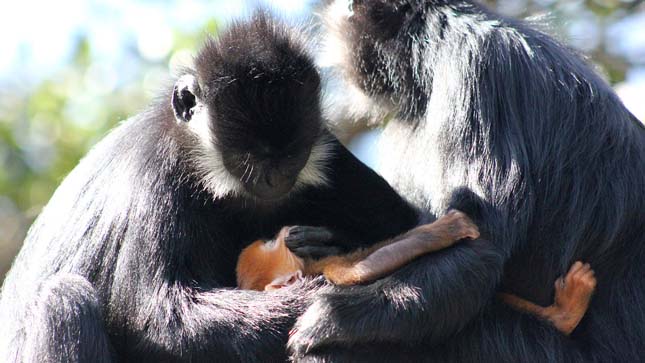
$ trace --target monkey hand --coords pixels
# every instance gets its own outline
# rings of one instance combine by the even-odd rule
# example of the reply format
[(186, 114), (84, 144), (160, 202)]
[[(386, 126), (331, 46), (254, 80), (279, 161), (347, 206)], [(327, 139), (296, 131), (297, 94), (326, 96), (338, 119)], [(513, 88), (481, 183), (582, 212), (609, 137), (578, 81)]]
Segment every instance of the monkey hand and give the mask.
[(448, 240), (455, 241), (466, 238), (475, 239), (479, 238), (480, 234), (477, 225), (464, 213), (458, 210), (453, 209), (443, 216), (438, 219), (433, 223), (427, 226), (433, 229), (436, 233)]
[[(370, 285), (347, 287), (333, 287), (328, 291), (317, 295), (312, 303), (302, 316), (298, 320), (291, 331), (287, 347), (292, 359), (297, 361), (310, 354), (315, 355), (321, 350), (330, 347), (346, 347), (357, 345), (369, 344), (379, 341), (383, 338), (390, 341), (396, 341), (399, 333), (397, 329), (401, 327), (413, 327), (413, 324), (407, 324), (407, 317), (415, 315), (408, 312), (397, 315), (393, 309), (396, 305), (385, 304), (390, 307), (384, 311), (383, 300), (389, 300), (378, 291), (385, 291), (390, 284), (384, 284), (382, 279)], [(401, 318), (396, 324), (390, 325), (391, 330), (375, 326), (374, 314), (385, 314), (394, 320)], [(403, 287), (404, 291), (397, 291), (401, 295), (416, 299), (420, 298), (417, 292), (411, 287)], [(404, 307), (414, 309), (417, 304), (416, 300), (413, 305)], [(385, 337), (381, 336), (385, 332)]]
[(299, 257), (304, 258), (319, 259), (328, 256), (340, 254), (342, 252), (337, 244), (339, 237), (337, 233), (325, 227), (303, 226), (294, 226), (289, 228), (288, 232), (284, 239), (285, 244), (289, 250)]

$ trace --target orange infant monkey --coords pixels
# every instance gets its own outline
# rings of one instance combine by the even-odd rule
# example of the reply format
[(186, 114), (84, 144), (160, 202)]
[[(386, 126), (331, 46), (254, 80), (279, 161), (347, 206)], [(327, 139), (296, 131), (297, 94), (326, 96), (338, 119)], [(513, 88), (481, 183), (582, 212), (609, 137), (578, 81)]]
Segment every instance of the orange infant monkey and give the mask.
[[(446, 248), (465, 238), (479, 238), (479, 229), (463, 212), (453, 210), (430, 224), (422, 225), (402, 235), (367, 248), (357, 250), (345, 255), (330, 256), (317, 260), (300, 258), (290, 251), (284, 243), (290, 228), (285, 226), (278, 234), (275, 239), (270, 241), (258, 240), (243, 250), (239, 257), (236, 271), (238, 286), (243, 289), (266, 291), (278, 289), (292, 284), (306, 276), (324, 275), (329, 281), (337, 285), (352, 285), (368, 283), (390, 274), (419, 256)], [(530, 313), (549, 321), (561, 332), (568, 335), (575, 329), (587, 310), (596, 282), (593, 271), (587, 263), (575, 262), (565, 277), (556, 280), (555, 303), (548, 307), (542, 307), (512, 294), (498, 294), (500, 299), (516, 309)]]

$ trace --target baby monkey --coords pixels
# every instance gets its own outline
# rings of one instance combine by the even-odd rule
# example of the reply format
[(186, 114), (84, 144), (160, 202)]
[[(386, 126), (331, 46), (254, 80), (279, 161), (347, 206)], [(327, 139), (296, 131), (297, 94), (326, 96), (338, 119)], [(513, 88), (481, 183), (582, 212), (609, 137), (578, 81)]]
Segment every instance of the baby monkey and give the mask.
[[(393, 272), (420, 256), (449, 247), (460, 240), (468, 238), (475, 239), (479, 237), (479, 229), (465, 213), (456, 210), (452, 210), (432, 223), (417, 227), (404, 234), (364, 249), (360, 249), (344, 255), (330, 256), (319, 259), (300, 258), (290, 251), (285, 242), (291, 227), (283, 227), (274, 240), (267, 241), (257, 240), (241, 252), (236, 269), (238, 286), (243, 289), (263, 291), (277, 290), (295, 283), (305, 276), (313, 276), (324, 275), (326, 279), (337, 285), (352, 285), (369, 283)], [(515, 309), (529, 313), (549, 321), (561, 332), (568, 335), (574, 330), (586, 312), (596, 283), (593, 271), (588, 264), (576, 262), (565, 276), (556, 281), (554, 303), (548, 307), (543, 307), (511, 294), (498, 294), (500, 299)]]

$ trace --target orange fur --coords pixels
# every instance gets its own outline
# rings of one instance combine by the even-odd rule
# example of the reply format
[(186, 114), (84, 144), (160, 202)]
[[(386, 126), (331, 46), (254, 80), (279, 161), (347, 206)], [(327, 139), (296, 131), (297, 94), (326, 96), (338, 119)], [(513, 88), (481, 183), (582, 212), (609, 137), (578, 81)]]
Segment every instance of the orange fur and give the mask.
[(596, 279), (590, 265), (577, 261), (573, 265), (565, 276), (557, 280), (555, 286), (555, 296), (554, 303), (547, 307), (543, 307), (511, 294), (502, 293), (498, 294), (498, 298), (518, 310), (529, 313), (549, 321), (560, 331), (566, 335), (570, 335), (578, 325), (586, 313), (593, 293), (596, 286)]
[(324, 259), (307, 264), (307, 275), (318, 275), (323, 274), (327, 280), (336, 285), (356, 285), (368, 281), (363, 281), (362, 277), (356, 267), (356, 263), (366, 256), (371, 251), (365, 250), (360, 250), (364, 253), (356, 253), (351, 255), (339, 256), (331, 256)]
[(256, 241), (242, 251), (239, 257), (236, 270), (238, 286), (243, 289), (262, 291), (274, 281), (283, 276), (289, 276), (295, 272), (304, 270), (304, 262), (290, 251), (284, 243), (284, 239), (281, 233), (275, 240), (267, 242), (260, 240)]

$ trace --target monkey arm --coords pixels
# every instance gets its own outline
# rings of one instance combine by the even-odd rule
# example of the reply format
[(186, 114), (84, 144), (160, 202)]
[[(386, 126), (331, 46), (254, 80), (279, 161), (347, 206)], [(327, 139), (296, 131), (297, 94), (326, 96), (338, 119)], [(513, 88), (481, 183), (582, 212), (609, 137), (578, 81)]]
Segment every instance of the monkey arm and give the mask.
[[(315, 289), (312, 284), (299, 285), (272, 292), (262, 292), (224, 288), (205, 291), (197, 291), (186, 286), (173, 284), (156, 289), (155, 294), (144, 299), (128, 327), (136, 330), (137, 343), (126, 346), (126, 356), (133, 361), (247, 361), (273, 361), (279, 353), (283, 352), (288, 333), (298, 315), (302, 313), (309, 298)], [(141, 350), (140, 347), (154, 347), (150, 350)], [(285, 352), (282, 361), (287, 361)]]
[(517, 295), (504, 293), (497, 294), (497, 298), (501, 300), (505, 303), (520, 311), (523, 311), (546, 319), (545, 312), (546, 308), (538, 305), (525, 299), (521, 298)]
[(432, 223), (418, 227), (396, 238), (379, 243), (369, 248), (356, 251), (344, 256), (331, 256), (308, 264), (306, 274), (323, 274), (328, 280), (337, 285), (352, 285), (371, 282), (393, 272), (422, 255), (446, 248), (463, 238), (479, 238), (479, 230), (466, 215), (458, 211), (452, 211)]
[[(335, 138), (331, 140), (332, 152), (327, 164), (329, 165), (326, 186), (303, 190), (298, 207), (299, 218), (285, 223), (287, 225), (316, 226), (326, 226), (332, 232), (342, 232), (339, 236), (329, 235), (324, 237), (324, 244), (341, 247), (346, 251), (351, 251), (368, 246), (401, 234), (417, 226), (420, 220), (419, 212), (406, 201), (379, 175), (361, 162)], [(303, 245), (312, 242), (307, 236), (303, 236)]]

